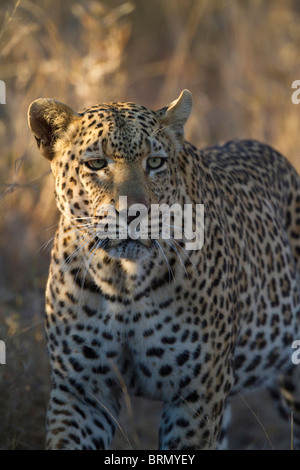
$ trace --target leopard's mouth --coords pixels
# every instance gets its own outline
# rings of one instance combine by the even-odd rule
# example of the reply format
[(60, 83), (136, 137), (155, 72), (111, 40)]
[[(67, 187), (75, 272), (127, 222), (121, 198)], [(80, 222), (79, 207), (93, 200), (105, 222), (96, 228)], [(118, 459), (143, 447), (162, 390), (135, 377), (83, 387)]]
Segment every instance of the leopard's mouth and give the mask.
[(140, 239), (134, 240), (129, 238), (124, 240), (116, 239), (111, 239), (107, 238), (103, 240), (99, 240), (99, 248), (103, 249), (110, 257), (116, 258), (135, 259), (139, 259), (143, 258), (149, 254), (150, 250), (154, 247), (154, 243), (150, 240), (144, 240)]

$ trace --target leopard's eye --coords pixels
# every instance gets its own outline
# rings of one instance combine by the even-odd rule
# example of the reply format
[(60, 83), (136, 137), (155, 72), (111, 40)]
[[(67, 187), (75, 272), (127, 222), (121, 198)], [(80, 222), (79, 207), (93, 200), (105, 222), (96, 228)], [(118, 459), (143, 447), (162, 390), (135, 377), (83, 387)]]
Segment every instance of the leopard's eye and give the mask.
[(85, 165), (89, 168), (95, 171), (97, 171), (103, 169), (106, 165), (107, 167), (107, 162), (105, 159), (99, 158), (100, 159), (95, 159), (85, 162)]
[(161, 167), (165, 163), (165, 159), (160, 157), (149, 157), (147, 161), (147, 165), (148, 169), (157, 169)]

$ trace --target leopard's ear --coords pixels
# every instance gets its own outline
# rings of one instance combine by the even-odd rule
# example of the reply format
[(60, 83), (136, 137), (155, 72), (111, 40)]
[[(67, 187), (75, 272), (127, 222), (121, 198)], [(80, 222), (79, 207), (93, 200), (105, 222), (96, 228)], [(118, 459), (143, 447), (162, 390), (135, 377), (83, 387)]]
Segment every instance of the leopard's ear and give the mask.
[(53, 146), (56, 141), (66, 130), (72, 121), (79, 115), (68, 106), (56, 100), (48, 98), (41, 98), (32, 102), (28, 110), (28, 118), (29, 126), (35, 137), (39, 148), (41, 152), (47, 159), (52, 160), (54, 156), (54, 151)]
[(157, 115), (161, 118), (163, 125), (166, 126), (174, 127), (179, 134), (179, 135), (183, 135), (183, 127), (188, 119), (190, 115), (192, 108), (193, 104), (193, 100), (192, 95), (190, 91), (185, 89), (181, 93), (179, 97), (168, 105), (168, 106), (157, 111)]

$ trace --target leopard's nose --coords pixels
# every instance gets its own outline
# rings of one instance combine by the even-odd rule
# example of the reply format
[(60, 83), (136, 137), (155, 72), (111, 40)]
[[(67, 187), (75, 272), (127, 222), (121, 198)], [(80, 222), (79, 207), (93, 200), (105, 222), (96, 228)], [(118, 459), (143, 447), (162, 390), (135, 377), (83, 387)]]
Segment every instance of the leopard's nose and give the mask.
[(148, 214), (150, 207), (150, 202), (144, 195), (138, 196), (134, 196), (128, 195), (130, 196), (120, 196), (118, 201), (116, 205), (116, 209), (120, 216), (124, 218), (127, 222), (129, 224), (139, 216), (146, 217)]

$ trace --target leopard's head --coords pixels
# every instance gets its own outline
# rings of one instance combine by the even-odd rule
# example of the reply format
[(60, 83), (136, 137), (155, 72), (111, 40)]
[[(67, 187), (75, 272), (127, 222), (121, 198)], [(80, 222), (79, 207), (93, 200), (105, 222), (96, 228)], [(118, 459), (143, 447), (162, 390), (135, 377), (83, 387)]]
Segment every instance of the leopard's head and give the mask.
[[(164, 203), (170, 206), (177, 201), (180, 190), (180, 178), (177, 157), (184, 140), (183, 127), (189, 116), (192, 108), (192, 96), (188, 90), (184, 90), (176, 100), (156, 112), (133, 103), (107, 103), (90, 107), (77, 113), (68, 106), (56, 100), (43, 98), (35, 100), (28, 109), (29, 125), (36, 139), (40, 151), (50, 162), (55, 179), (56, 196), (58, 208), (71, 225), (84, 228), (94, 240), (97, 246), (113, 257), (135, 258), (145, 253), (155, 245), (149, 233), (151, 221), (149, 216), (152, 205), (160, 205)], [(135, 222), (148, 219), (148, 235), (134, 239), (132, 227), (138, 228)]]

